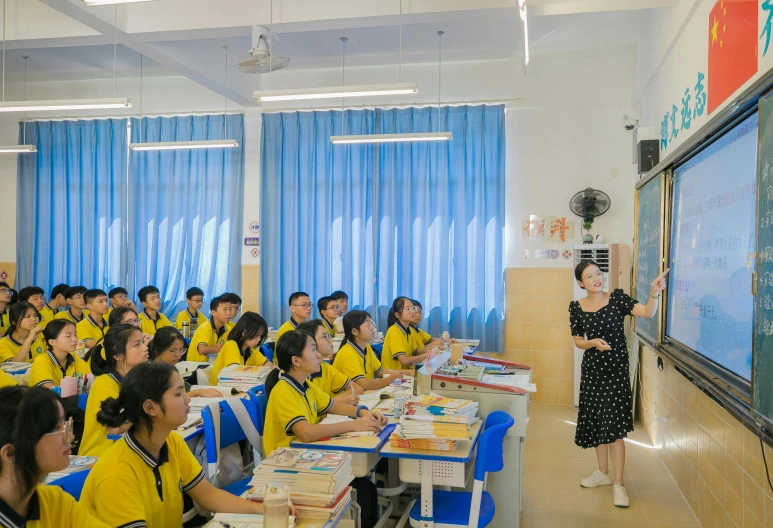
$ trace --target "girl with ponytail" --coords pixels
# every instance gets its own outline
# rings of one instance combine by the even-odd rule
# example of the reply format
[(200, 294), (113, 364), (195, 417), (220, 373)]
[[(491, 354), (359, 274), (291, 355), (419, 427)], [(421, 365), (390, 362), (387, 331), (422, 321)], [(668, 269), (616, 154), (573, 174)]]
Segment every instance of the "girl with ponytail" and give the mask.
[(396, 378), (401, 377), (401, 373), (383, 370), (381, 363), (373, 351), (369, 343), (375, 338), (375, 327), (368, 312), (360, 310), (354, 310), (343, 316), (344, 338), (340, 347), (333, 360), (333, 366), (354, 382), (365, 390), (377, 390), (387, 386)]
[(384, 367), (392, 370), (413, 369), (413, 365), (424, 362), (428, 358), (428, 353), (414, 354), (416, 350), (415, 343), (411, 336), (410, 325), (415, 321), (416, 307), (411, 299), (402, 296), (395, 299), (388, 315), (388, 328), (385, 335), (381, 360)]
[(148, 348), (141, 329), (129, 324), (120, 324), (110, 327), (105, 335), (104, 341), (92, 349), (91, 367), (93, 372), (97, 377), (90, 391), (85, 413), (85, 421), (83, 438), (78, 455), (87, 456), (99, 456), (114, 443), (108, 439), (108, 435), (123, 434), (131, 424), (128, 423), (109, 428), (100, 423), (97, 418), (102, 402), (109, 398), (117, 398), (124, 378), (132, 369), (148, 360)]
[(39, 355), (45, 352), (46, 348), (42, 334), (43, 329), (39, 324), (41, 319), (38, 311), (32, 304), (25, 302), (20, 302), (11, 306), (9, 316), (9, 326), (0, 342), (0, 363), (9, 361), (16, 362), (31, 362)]
[(101, 403), (97, 418), (102, 425), (108, 428), (115, 428), (127, 423), (131, 424), (124, 436), (102, 454), (85, 481), (81, 501), (90, 514), (111, 526), (175, 527), (183, 525), (183, 492), (188, 493), (195, 502), (212, 513), (222, 512), (252, 514), (263, 514), (263, 504), (242, 499), (215, 487), (205, 478), (201, 466), (180, 435), (171, 433), (186, 422), (189, 410), (190, 397), (185, 393), (182, 379), (174, 366), (161, 362), (144, 362), (127, 373), (118, 395), (105, 399)]

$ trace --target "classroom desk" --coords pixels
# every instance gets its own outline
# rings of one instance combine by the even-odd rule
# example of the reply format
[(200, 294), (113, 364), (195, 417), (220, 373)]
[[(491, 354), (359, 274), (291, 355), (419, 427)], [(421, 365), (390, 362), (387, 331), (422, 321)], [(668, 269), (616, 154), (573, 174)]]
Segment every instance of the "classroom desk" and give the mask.
[[(430, 521), (422, 522), (423, 528), (434, 528), (433, 499), (434, 475), (435, 463), (467, 464), (471, 462), (474, 457), (478, 440), (482, 431), (483, 423), (480, 421), (473, 425), (473, 439), (468, 442), (464, 442), (456, 447), (455, 451), (451, 452), (414, 449), (396, 448), (387, 443), (381, 450), (381, 456), (388, 458), (421, 460), (421, 472), (420, 479), (416, 479), (404, 471), (401, 463), (400, 480), (407, 483), (421, 483), (421, 517)], [(467, 474), (463, 466), (462, 471)]]

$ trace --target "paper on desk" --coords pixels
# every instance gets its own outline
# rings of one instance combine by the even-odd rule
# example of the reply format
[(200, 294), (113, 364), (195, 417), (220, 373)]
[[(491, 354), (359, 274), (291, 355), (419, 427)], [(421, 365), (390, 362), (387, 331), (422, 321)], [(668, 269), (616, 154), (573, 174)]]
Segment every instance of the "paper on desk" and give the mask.
[(529, 375), (492, 375), (484, 375), (482, 381), (485, 383), (489, 383), (521, 388), (529, 392), (536, 392), (537, 390), (536, 385), (529, 382)]
[[(335, 424), (346, 422), (352, 420), (352, 418), (346, 416), (329, 414), (319, 423), (324, 425)], [(353, 438), (371, 436), (374, 434), (372, 431), (364, 431), (360, 432), (343, 433), (338, 435), (334, 438)]]

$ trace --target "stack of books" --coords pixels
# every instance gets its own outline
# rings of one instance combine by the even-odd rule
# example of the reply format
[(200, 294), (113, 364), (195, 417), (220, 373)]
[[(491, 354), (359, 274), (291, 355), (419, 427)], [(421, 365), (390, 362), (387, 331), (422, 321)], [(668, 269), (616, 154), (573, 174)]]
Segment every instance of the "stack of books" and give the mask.
[(350, 454), (340, 452), (287, 448), (278, 448), (271, 455), (261, 462), (256, 469), (245, 497), (252, 500), (262, 501), (264, 488), (269, 484), (276, 486), (286, 485), (290, 492), (290, 498), (300, 518), (333, 519), (351, 503), (349, 483), (353, 480)]
[(74, 473), (91, 469), (97, 461), (97, 457), (71, 455), (68, 467), (60, 471), (49, 473), (45, 479), (45, 483), (47, 484)]
[(238, 365), (232, 365), (221, 370), (218, 375), (218, 386), (236, 388), (243, 391), (246, 391), (256, 386), (263, 384), (270, 371), (269, 367), (262, 367)]
[(470, 400), (453, 399), (432, 394), (420, 396), (406, 402), (404, 414), (401, 418), (398, 426), (390, 437), (390, 443), (392, 447), (430, 450), (439, 451), (454, 451), (458, 442), (471, 440), (473, 434), (470, 426), (477, 422), (478, 403)]
[[(217, 513), (210, 524), (205, 525), (209, 528), (262, 528), (264, 525), (264, 516), (259, 514), (244, 514), (222, 513)], [(296, 523), (296, 519), (293, 515), (288, 517), (288, 528), (294, 528)]]

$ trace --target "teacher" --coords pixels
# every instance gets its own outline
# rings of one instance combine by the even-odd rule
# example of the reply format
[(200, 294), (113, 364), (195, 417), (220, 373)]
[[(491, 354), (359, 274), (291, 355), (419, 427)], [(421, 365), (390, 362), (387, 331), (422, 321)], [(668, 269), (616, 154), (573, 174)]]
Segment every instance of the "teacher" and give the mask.
[[(569, 303), (570, 328), (576, 346), (584, 351), (581, 369), (580, 398), (575, 443), (582, 448), (595, 448), (599, 466), (592, 475), (580, 481), (581, 487), (590, 488), (613, 484), (613, 504), (618, 507), (629, 507), (630, 501), (624, 486), (625, 440), (628, 432), (633, 431), (633, 413), (628, 356), (624, 327), (624, 320), (627, 315), (651, 318), (657, 311), (660, 292), (665, 289), (667, 269), (651, 283), (649, 301), (645, 307), (618, 288), (610, 294), (603, 291), (603, 275), (598, 265), (591, 260), (584, 260), (575, 267), (575, 277), (579, 285), (588, 293), (585, 298)], [(610, 475), (608, 463), (610, 446), (614, 470), (614, 481)]]

